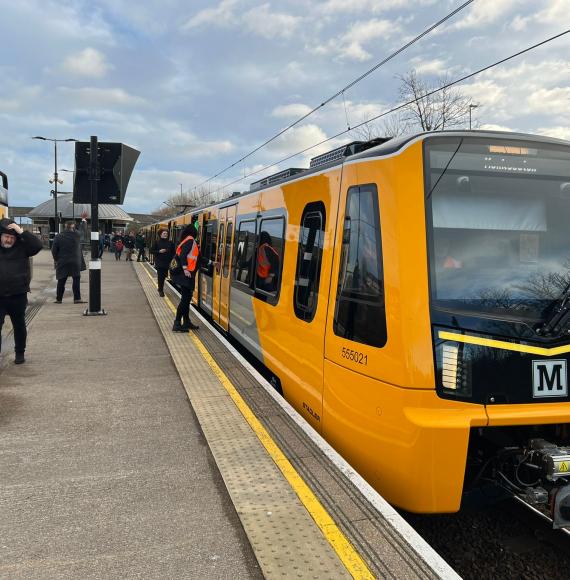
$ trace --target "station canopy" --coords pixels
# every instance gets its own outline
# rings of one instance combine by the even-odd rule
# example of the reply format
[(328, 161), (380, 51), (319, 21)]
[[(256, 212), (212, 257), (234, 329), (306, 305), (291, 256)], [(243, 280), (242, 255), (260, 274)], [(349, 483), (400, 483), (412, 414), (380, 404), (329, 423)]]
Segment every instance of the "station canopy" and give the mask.
[[(91, 208), (90, 204), (73, 204), (72, 199), (72, 194), (62, 194), (57, 197), (58, 206), (57, 210), (63, 220), (80, 218), (82, 213), (86, 213), (89, 220), (91, 216)], [(126, 222), (133, 221), (132, 217), (117, 205), (111, 204), (99, 204), (99, 219)], [(54, 199), (50, 199), (31, 210), (26, 216), (30, 218), (53, 218), (55, 211), (55, 203)]]

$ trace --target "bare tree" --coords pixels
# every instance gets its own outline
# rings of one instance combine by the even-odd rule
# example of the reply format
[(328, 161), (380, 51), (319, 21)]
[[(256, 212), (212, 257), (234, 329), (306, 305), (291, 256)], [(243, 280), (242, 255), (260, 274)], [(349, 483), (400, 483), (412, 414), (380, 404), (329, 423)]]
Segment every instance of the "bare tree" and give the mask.
[(360, 140), (365, 141), (369, 141), (375, 138), (394, 138), (402, 135), (406, 133), (408, 124), (403, 119), (401, 114), (397, 113), (391, 115), (379, 122), (361, 120), (361, 125), (353, 130), (353, 134)]
[(435, 93), (431, 94), (434, 90), (443, 87), (449, 83), (448, 77), (443, 77), (434, 82), (430, 82), (418, 76), (414, 69), (403, 75), (396, 76), (401, 81), (399, 95), (403, 102), (415, 101), (403, 108), (402, 119), (407, 124), (409, 129), (420, 129), (424, 131), (436, 131), (466, 125), (468, 121), (470, 100), (457, 87), (446, 87)]
[(164, 203), (164, 205), (151, 212), (155, 216), (164, 218), (173, 217), (182, 213), (186, 213), (195, 208), (204, 206), (219, 201), (225, 197), (224, 195), (216, 192), (206, 186), (200, 186), (189, 191), (177, 193), (170, 196)]

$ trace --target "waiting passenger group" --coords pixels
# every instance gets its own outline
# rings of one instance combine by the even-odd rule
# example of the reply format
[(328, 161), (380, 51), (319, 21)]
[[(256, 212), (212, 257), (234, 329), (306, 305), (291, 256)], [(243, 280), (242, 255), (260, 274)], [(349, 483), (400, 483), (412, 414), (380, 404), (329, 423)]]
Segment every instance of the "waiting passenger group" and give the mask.
[[(12, 220), (5, 218), (0, 221), (0, 353), (2, 348), (1, 332), (6, 316), (10, 317), (14, 334), (15, 364), (24, 364), (27, 336), (26, 321), (25, 317), (31, 278), (30, 258), (42, 250), (41, 240), (30, 232), (25, 231)], [(169, 240), (168, 229), (160, 229), (157, 240), (151, 250), (157, 272), (159, 296), (164, 297), (164, 284), (168, 275), (180, 291), (181, 296), (172, 328), (173, 332), (186, 332), (199, 327), (190, 320), (190, 304), (194, 289), (199, 256), (199, 247), (197, 241), (197, 230), (192, 224), (183, 230), (178, 246)], [(86, 215), (82, 215), (79, 229), (83, 235), (77, 230), (75, 220), (64, 223), (64, 231), (55, 236), (51, 250), (54, 261), (57, 283), (55, 304), (62, 304), (67, 280), (71, 277), (74, 304), (82, 304), (80, 282), (81, 274), (86, 268), (80, 241), (86, 238), (87, 226)], [(99, 233), (99, 257), (101, 258), (106, 247), (115, 254), (116, 260), (120, 260), (122, 252), (126, 248), (126, 261), (133, 261), (133, 253), (138, 250), (137, 262), (146, 261), (146, 240), (142, 234), (135, 235), (132, 230), (127, 236), (117, 231), (113, 237)]]

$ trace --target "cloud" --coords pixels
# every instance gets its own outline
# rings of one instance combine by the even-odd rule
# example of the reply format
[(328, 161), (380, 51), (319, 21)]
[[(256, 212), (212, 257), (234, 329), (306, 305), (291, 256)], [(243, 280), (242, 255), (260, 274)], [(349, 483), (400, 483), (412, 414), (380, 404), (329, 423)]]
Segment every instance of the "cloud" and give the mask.
[(304, 104), (298, 103), (291, 103), (293, 104), (279, 106), (273, 109), (271, 113), (272, 117), (285, 118), (299, 118), (309, 113), (312, 109), (308, 106)]
[[(405, 8), (410, 6), (409, 0), (383, 0), (381, 3), (376, 0), (328, 0), (318, 6), (318, 13), (327, 15), (366, 12), (371, 14), (375, 14), (399, 8)], [(434, 4), (439, 0), (415, 0), (414, 5), (430, 5)]]
[(570, 8), (568, 0), (550, 0), (545, 8), (528, 16), (517, 15), (510, 26), (517, 31), (522, 31), (528, 29), (529, 24), (541, 25), (542, 24), (558, 24), (559, 22), (563, 22), (567, 19)]
[(470, 6), (466, 15), (460, 20), (454, 24), (451, 28), (460, 29), (478, 28), (492, 24), (500, 19), (504, 20), (507, 14), (514, 10), (520, 4), (520, 0), (478, 0)]
[(410, 61), (411, 66), (419, 75), (441, 75), (449, 71), (447, 61), (438, 58), (431, 60), (424, 60), (420, 58), (415, 58)]
[(182, 30), (187, 31), (207, 26), (223, 28), (238, 28), (270, 40), (277, 38), (291, 38), (303, 18), (282, 12), (272, 11), (269, 3), (256, 6), (246, 11), (239, 11), (239, 0), (224, 0), (216, 7), (203, 10), (192, 17), (183, 25)]
[(401, 25), (397, 22), (384, 19), (372, 19), (367, 21), (358, 21), (352, 24), (347, 31), (339, 37), (331, 40), (324, 44), (317, 44), (309, 47), (314, 53), (324, 55), (336, 54), (342, 59), (361, 61), (369, 60), (373, 55), (365, 49), (365, 45), (380, 38), (387, 39), (396, 34), (401, 33)]
[(135, 105), (140, 105), (145, 103), (145, 99), (131, 95), (122, 88), (100, 88), (94, 87), (72, 88), (63, 86), (58, 88), (59, 92), (78, 106), (89, 106), (103, 108), (110, 106)]
[(537, 133), (539, 134), (570, 141), (570, 126), (553, 126), (551, 127), (545, 127), (537, 129)]
[(236, 18), (234, 10), (239, 4), (239, 0), (223, 0), (217, 7), (205, 9), (200, 11), (195, 15), (186, 21), (186, 23), (182, 26), (182, 30), (190, 30), (207, 25), (213, 25), (221, 27), (229, 27), (235, 24)]
[(551, 89), (542, 88), (529, 95), (527, 102), (533, 112), (554, 114), (558, 114), (562, 115), (567, 114), (570, 109), (570, 87), (558, 87)]
[(491, 131), (508, 132), (512, 132), (516, 130), (512, 128), (504, 125), (495, 124), (491, 123), (486, 123), (488, 124), (483, 124), (479, 126), (479, 129), (484, 130)]
[(77, 54), (70, 55), (64, 60), (63, 67), (65, 71), (74, 75), (98, 78), (102, 78), (106, 74), (110, 67), (106, 62), (103, 54), (97, 50), (92, 48), (87, 48)]
[[(314, 124), (306, 124), (292, 129), (268, 145), (267, 150), (276, 155), (283, 156), (295, 153), (326, 139), (326, 133), (318, 126)], [(311, 153), (312, 156), (316, 153)]]
[(268, 39), (272, 39), (278, 37), (285, 38), (289, 38), (295, 31), (302, 19), (298, 17), (283, 13), (271, 12), (269, 4), (264, 4), (246, 12), (243, 17), (243, 23), (247, 30)]

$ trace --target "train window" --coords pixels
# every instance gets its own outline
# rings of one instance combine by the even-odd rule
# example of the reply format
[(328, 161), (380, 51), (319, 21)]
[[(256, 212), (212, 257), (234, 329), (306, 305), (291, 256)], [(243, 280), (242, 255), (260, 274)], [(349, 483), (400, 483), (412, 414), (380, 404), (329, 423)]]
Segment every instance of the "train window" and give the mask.
[(283, 217), (278, 218), (262, 219), (260, 225), (259, 245), (256, 256), (255, 279), (255, 290), (274, 297), (278, 294), (281, 282), (281, 268), (283, 257), (284, 239), (285, 221)]
[(364, 185), (348, 189), (341, 251), (339, 275), (333, 328), (336, 335), (357, 342), (377, 347), (384, 346), (387, 339), (384, 292), (381, 237), (378, 196), (376, 185)]
[(253, 219), (252, 221), (243, 221), (239, 224), (239, 228), (233, 262), (234, 276), (235, 280), (249, 286), (252, 280), (252, 275), (253, 257), (255, 253), (256, 241), (256, 223)]
[(212, 276), (211, 262), (215, 261), (217, 242), (216, 244), (217, 236), (217, 220), (213, 220), (206, 223), (203, 228), (202, 247), (202, 254), (201, 258), (202, 266), (202, 272), (207, 275)]
[[(224, 248), (224, 243), (225, 223), (221, 223), (220, 226), (218, 241), (218, 247), (216, 257), (216, 261), (220, 269), (221, 267), (223, 250)], [(217, 271), (219, 272), (219, 269)]]
[(225, 251), (223, 265), (223, 277), (227, 278), (229, 274), (229, 269), (231, 249), (231, 245), (233, 230), (233, 223), (229, 221), (227, 228), (226, 238)]
[(296, 275), (294, 293), (294, 309), (297, 317), (308, 322), (312, 320), (315, 314), (317, 306), (320, 274), (324, 238), (325, 216), (325, 206), (320, 202), (308, 204), (305, 208), (301, 220)]

